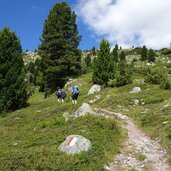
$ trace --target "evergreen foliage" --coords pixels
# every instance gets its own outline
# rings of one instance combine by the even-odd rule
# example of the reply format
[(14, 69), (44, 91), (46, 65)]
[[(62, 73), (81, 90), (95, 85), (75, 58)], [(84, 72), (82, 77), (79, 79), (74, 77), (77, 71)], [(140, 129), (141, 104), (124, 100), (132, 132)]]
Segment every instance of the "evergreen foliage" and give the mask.
[(43, 75), (43, 82), (46, 90), (52, 90), (56, 89), (56, 86), (63, 86), (69, 76), (75, 76), (79, 74), (81, 70), (81, 51), (77, 48), (81, 39), (77, 28), (76, 19), (76, 15), (67, 4), (66, 2), (61, 2), (63, 3), (58, 3), (53, 7), (48, 16), (47, 20), (45, 20), (42, 36), (41, 40), (41, 44), (39, 48), (39, 53), (42, 58), (43, 63), (42, 67)]
[(89, 54), (87, 54), (86, 58), (85, 56), (85, 61), (86, 67), (90, 68), (91, 66), (91, 55)]
[(124, 51), (122, 51), (119, 57), (120, 61), (122, 62), (126, 62), (126, 56)]
[(100, 44), (100, 50), (98, 52), (97, 57), (98, 55), (97, 60), (94, 66), (93, 78), (92, 78), (94, 83), (101, 85), (103, 85), (107, 86), (107, 84), (109, 77), (109, 68), (110, 58), (111, 60), (110, 55), (110, 45), (108, 41), (104, 39), (103, 39)]
[(141, 51), (141, 61), (143, 61), (147, 60), (147, 53), (148, 51), (145, 45), (144, 45)]
[(22, 58), (22, 49), (19, 40), (14, 32), (11, 32), (9, 28), (4, 28), (0, 33), (0, 85), (0, 113), (3, 112), (12, 111), (22, 107), (26, 105), (27, 99), (26, 84), (24, 80), (25, 76), (23, 71), (24, 65)]
[(114, 49), (118, 50), (119, 49), (118, 44), (116, 44)]
[(98, 52), (98, 57), (96, 62), (94, 66), (93, 78), (92, 78), (94, 83), (107, 86), (112, 86), (110, 87), (117, 86), (122, 86), (128, 84), (132, 82), (132, 70), (133, 66), (126, 63), (126, 56), (124, 51), (123, 50), (119, 56), (118, 53), (118, 46), (116, 45), (111, 54), (110, 51), (110, 46), (109, 42), (103, 39), (100, 44), (100, 49)]
[(115, 45), (115, 47), (112, 51), (111, 55), (114, 61), (117, 63), (119, 61), (118, 57), (119, 59), (118, 54), (118, 45)]
[(148, 62), (155, 62), (155, 54), (154, 50), (150, 49), (148, 53)]
[(116, 86), (121, 87), (119, 86), (124, 86), (124, 85), (132, 83), (132, 70), (133, 66), (132, 65), (128, 65), (126, 62), (126, 58), (125, 53), (126, 52), (122, 51), (119, 57), (120, 58), (118, 70), (116, 77)]
[(96, 56), (96, 49), (94, 45), (91, 51), (92, 55), (95, 56)]

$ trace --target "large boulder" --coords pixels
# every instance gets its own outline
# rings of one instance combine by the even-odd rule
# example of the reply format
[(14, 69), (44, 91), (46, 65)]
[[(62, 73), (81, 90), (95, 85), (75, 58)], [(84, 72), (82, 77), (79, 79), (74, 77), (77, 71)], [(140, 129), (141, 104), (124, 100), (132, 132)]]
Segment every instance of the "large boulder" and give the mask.
[(88, 113), (92, 114), (93, 112), (93, 111), (89, 104), (85, 103), (83, 103), (82, 106), (79, 107), (78, 110), (74, 112), (72, 116), (74, 117), (72, 118), (78, 118), (76, 117), (84, 116)]
[(59, 150), (68, 154), (79, 154), (80, 152), (87, 151), (91, 150), (92, 145), (90, 140), (89, 140), (82, 136), (78, 135), (72, 135), (68, 136), (64, 142), (58, 147), (58, 151)]
[(93, 85), (90, 89), (88, 93), (88, 95), (93, 94), (96, 92), (99, 92), (101, 89), (100, 85), (94, 84), (96, 85)]
[(139, 87), (134, 87), (131, 92), (132, 93), (137, 93), (141, 91), (141, 88)]

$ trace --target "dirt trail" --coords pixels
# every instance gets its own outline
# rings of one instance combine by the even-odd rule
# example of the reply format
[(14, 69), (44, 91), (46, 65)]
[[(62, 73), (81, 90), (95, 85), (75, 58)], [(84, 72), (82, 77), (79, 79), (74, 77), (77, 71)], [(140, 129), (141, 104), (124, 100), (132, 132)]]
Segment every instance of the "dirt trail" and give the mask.
[(94, 111), (99, 114), (106, 115), (111, 116), (109, 117), (116, 116), (125, 121), (126, 124), (123, 124), (122, 127), (127, 129), (128, 134), (128, 138), (124, 144), (122, 149), (121, 149), (119, 154), (116, 157), (113, 162), (109, 163), (108, 165), (108, 169), (114, 171), (129, 171), (133, 170), (140, 171), (171, 171), (171, 168), (168, 163), (166, 157), (167, 153), (165, 149), (162, 149), (158, 139), (152, 140), (139, 129), (137, 127), (132, 120), (128, 117), (122, 114), (113, 112), (107, 110), (101, 109), (97, 109), (97, 107)]

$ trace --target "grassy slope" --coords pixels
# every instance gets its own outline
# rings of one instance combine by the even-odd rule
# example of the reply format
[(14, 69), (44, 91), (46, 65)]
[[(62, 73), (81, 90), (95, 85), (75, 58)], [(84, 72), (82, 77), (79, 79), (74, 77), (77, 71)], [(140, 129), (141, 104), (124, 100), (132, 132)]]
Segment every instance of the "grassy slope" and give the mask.
[[(92, 106), (104, 108), (125, 114), (131, 117), (137, 124), (141, 128), (153, 138), (159, 137), (163, 146), (167, 148), (169, 152), (170, 163), (171, 162), (171, 90), (166, 90), (160, 89), (159, 85), (150, 84), (144, 83), (142, 85), (143, 76), (139, 74), (134, 74), (134, 80), (132, 84), (128, 85), (118, 88), (107, 88), (103, 90), (100, 94), (104, 97), (97, 103)], [(142, 91), (138, 93), (130, 93), (133, 87), (137, 87), (141, 87)], [(141, 103), (138, 105), (134, 105), (134, 99), (138, 99)], [(170, 104), (168, 107), (167, 104)]]
[[(13, 167), (18, 168), (21, 170), (27, 169), (32, 170), (87, 170), (102, 170), (103, 164), (107, 162), (114, 153), (115, 155), (123, 135), (120, 128), (118, 128), (115, 122), (102, 118), (98, 118), (90, 116), (76, 120), (74, 123), (70, 122), (65, 123), (62, 114), (66, 111), (70, 113), (74, 112), (84, 101), (87, 102), (92, 99), (98, 94), (102, 96), (101, 100), (92, 105), (94, 107), (104, 108), (123, 113), (133, 118), (138, 126), (154, 138), (160, 136), (163, 146), (168, 148), (171, 152), (171, 106), (162, 107), (167, 104), (171, 104), (171, 90), (161, 90), (158, 85), (142, 84), (144, 77), (140, 74), (134, 74), (134, 80), (132, 84), (117, 88), (106, 88), (96, 94), (88, 96), (87, 93), (92, 84), (91, 79), (91, 74), (86, 74), (79, 78), (78, 82), (81, 92), (78, 105), (72, 106), (68, 96), (65, 104), (58, 104), (55, 95), (53, 95), (44, 101), (42, 94), (35, 94), (30, 100), (30, 107), (12, 113), (3, 118), (0, 118), (0, 135), (2, 135), (0, 142), (1, 149), (0, 150), (0, 159), (2, 163), (0, 166), (4, 169), (8, 170)], [(92, 140), (93, 148), (90, 153), (83, 153), (77, 156), (68, 156), (62, 153), (58, 152), (57, 148), (66, 136), (71, 134), (80, 134)], [(142, 91), (137, 94), (129, 93), (135, 85), (141, 87)], [(134, 105), (134, 99), (138, 99), (142, 103), (138, 105)], [(164, 64), (158, 67), (160, 68), (164, 68)], [(19, 143), (15, 147), (14, 143)]]
[[(7, 116), (0, 118), (0, 137), (1, 135), (0, 144), (0, 170), (69, 170), (103, 170), (103, 166), (117, 151), (123, 137), (123, 131), (117, 126), (116, 122), (112, 120), (108, 120), (103, 117), (96, 117), (92, 116), (82, 117), (74, 121), (65, 122), (63, 116), (62, 116), (64, 112), (72, 113), (78, 108), (87, 97), (87, 93), (92, 84), (90, 73), (79, 78), (78, 82), (81, 93), (78, 105), (73, 106), (70, 101), (68, 95), (65, 104), (58, 103), (55, 95), (51, 95), (48, 99), (43, 99), (43, 94), (40, 93), (33, 95), (29, 101), (30, 106), (12, 113), (7, 114)], [(72, 134), (79, 134), (84, 136), (92, 141), (92, 150), (87, 153), (82, 153), (79, 155), (69, 156), (57, 150), (58, 146), (67, 138), (65, 137)]]

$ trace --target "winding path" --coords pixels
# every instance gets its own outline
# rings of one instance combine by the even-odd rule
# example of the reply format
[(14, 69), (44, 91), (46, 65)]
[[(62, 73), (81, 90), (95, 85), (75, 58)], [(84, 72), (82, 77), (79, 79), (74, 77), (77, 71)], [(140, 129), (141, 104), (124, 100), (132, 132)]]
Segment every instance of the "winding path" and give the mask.
[(120, 125), (122, 126), (122, 127), (127, 129), (128, 135), (128, 137), (121, 150), (119, 154), (115, 157), (114, 161), (108, 164), (108, 169), (114, 171), (128, 171), (132, 169), (133, 171), (133, 169), (137, 171), (171, 171), (171, 166), (169, 166), (166, 156), (167, 156), (167, 154), (166, 150), (161, 148), (161, 146), (158, 139), (154, 140), (151, 139), (136, 126), (132, 120), (128, 117), (122, 114), (109, 111), (108, 110), (95, 108), (93, 111), (99, 115), (104, 115), (107, 117), (111, 117), (111, 118), (115, 116), (125, 121), (125, 124)]

